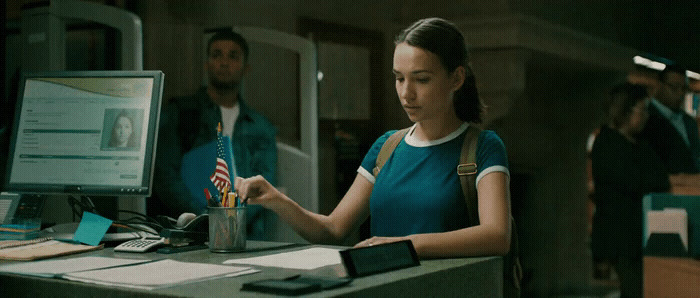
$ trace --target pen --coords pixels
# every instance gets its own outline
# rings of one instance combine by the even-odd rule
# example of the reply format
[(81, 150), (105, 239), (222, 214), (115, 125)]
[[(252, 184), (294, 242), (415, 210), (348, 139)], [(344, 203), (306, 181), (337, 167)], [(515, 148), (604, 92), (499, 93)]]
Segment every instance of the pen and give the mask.
[(208, 189), (209, 188), (204, 188), (204, 190), (202, 191), (204, 191), (207, 202), (210, 202), (212, 198), (211, 199), (211, 195)]
[(222, 207), (221, 200), (220, 200), (218, 195), (217, 195), (213, 197), (212, 200), (214, 204), (214, 207)]
[(221, 206), (217, 198), (212, 198), (211, 194), (207, 188), (204, 188), (204, 192), (207, 199), (208, 205), (212, 207), (219, 207)]
[(210, 193), (208, 189), (206, 188), (203, 189), (205, 195), (208, 206), (215, 206)]

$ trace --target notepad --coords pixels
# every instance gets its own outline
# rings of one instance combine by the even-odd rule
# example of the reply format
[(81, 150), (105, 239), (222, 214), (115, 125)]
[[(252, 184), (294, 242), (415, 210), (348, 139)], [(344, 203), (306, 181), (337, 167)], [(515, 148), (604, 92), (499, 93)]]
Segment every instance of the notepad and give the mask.
[(148, 262), (151, 260), (113, 258), (92, 256), (82, 257), (62, 259), (44, 260), (33, 262), (18, 262), (5, 265), (0, 265), (0, 272), (16, 274), (51, 278), (58, 277), (68, 273), (84, 271), (131, 265)]
[(0, 240), (0, 249), (22, 246), (48, 241), (54, 239), (51, 237), (41, 237), (43, 238), (38, 238), (27, 240)]
[(1, 249), (0, 250), (0, 259), (25, 261), (42, 259), (47, 258), (72, 254), (89, 251), (102, 249), (104, 245), (99, 245), (95, 246), (69, 243), (53, 240), (48, 240), (30, 244)]

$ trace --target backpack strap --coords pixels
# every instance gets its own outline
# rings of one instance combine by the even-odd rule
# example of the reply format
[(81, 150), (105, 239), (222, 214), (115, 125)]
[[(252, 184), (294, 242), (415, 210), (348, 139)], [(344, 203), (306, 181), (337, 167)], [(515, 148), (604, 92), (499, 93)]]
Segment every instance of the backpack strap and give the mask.
[[(460, 178), (461, 184), (466, 201), (470, 227), (479, 224), (478, 207), (478, 198), (476, 188), (476, 176), (477, 171), (476, 156), (478, 137), (482, 130), (474, 125), (470, 125), (463, 142), (457, 171)], [(511, 214), (510, 218), (511, 224), (511, 235), (510, 250), (508, 254), (504, 256), (504, 297), (519, 297), (521, 293), (522, 267), (520, 263), (518, 237), (514, 218)]]
[(373, 174), (375, 179), (379, 173), (381, 169), (393, 152), (394, 150), (407, 133), (410, 128), (404, 128), (406, 129), (399, 130), (392, 134), (385, 142), (382, 146), (376, 160), (376, 165), (373, 170)]
[(469, 226), (474, 226), (479, 224), (477, 191), (475, 186), (477, 173), (476, 154), (478, 136), (480, 135), (481, 129), (473, 125), (469, 125), (462, 145), (459, 163), (457, 167), (457, 173), (459, 176), (467, 206)]

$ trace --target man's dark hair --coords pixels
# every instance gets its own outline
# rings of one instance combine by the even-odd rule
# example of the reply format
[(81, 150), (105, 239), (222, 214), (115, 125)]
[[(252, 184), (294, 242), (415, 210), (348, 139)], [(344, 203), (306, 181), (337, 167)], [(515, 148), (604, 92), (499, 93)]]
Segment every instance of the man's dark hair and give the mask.
[(233, 42), (238, 44), (242, 48), (244, 56), (244, 62), (248, 62), (249, 51), (249, 47), (247, 42), (243, 36), (238, 33), (233, 31), (229, 29), (223, 29), (221, 30), (217, 30), (213, 36), (209, 40), (207, 44), (207, 55), (209, 55), (210, 48), (212, 43), (216, 41), (225, 40), (229, 40)]
[(659, 74), (659, 80), (664, 83), (669, 73), (674, 73), (682, 75), (685, 79), (686, 75), (686, 70), (682, 65), (673, 63), (675, 64), (668, 64)]

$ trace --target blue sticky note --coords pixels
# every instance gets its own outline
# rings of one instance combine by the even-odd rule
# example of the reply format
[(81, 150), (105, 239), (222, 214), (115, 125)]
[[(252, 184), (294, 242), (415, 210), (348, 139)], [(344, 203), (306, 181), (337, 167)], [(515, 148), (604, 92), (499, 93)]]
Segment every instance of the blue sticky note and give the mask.
[(98, 215), (88, 212), (84, 212), (80, 223), (74, 235), (73, 240), (82, 243), (95, 246), (99, 244), (102, 239), (111, 225), (113, 221)]

